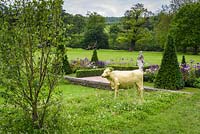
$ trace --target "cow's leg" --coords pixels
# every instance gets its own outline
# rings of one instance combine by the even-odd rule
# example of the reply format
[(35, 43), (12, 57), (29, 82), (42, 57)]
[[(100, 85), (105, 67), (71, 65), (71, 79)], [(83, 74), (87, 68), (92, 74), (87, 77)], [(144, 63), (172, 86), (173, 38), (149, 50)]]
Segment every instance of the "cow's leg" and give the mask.
[(142, 102), (144, 101), (143, 94), (143, 90), (144, 90), (143, 86), (143, 82), (136, 82), (138, 95), (139, 95)]
[(116, 98), (118, 95), (118, 90), (119, 90), (118, 86), (115, 86), (115, 94), (114, 98)]
[(115, 87), (114, 82), (112, 81), (110, 81), (111, 90), (112, 88), (114, 91)]
[(114, 98), (116, 98), (118, 96), (119, 86), (120, 84), (117, 79), (115, 79), (114, 84), (115, 94)]

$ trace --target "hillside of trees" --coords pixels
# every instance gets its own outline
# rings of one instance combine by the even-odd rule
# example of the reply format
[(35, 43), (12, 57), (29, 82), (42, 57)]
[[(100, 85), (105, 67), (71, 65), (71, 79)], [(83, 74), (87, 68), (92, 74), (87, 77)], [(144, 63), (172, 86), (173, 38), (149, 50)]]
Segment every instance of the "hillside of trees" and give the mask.
[[(122, 49), (132, 51), (136, 50), (149, 51), (163, 51), (168, 34), (173, 35), (175, 42), (177, 50), (185, 53), (188, 52), (192, 52), (196, 55), (199, 51), (200, 27), (200, 7), (199, 0), (171, 0), (169, 5), (163, 5), (159, 13), (155, 14), (145, 8), (143, 4), (139, 3), (134, 5), (124, 13), (124, 16), (120, 17), (105, 17), (98, 14), (94, 12), (90, 12), (85, 16), (79, 14), (73, 15), (68, 13), (64, 10), (62, 10), (63, 29), (64, 31), (63, 36), (63, 40), (66, 47), (78, 48), (91, 49), (95, 48), (102, 49)], [(6, 8), (2, 3), (0, 6), (1, 14), (4, 14), (3, 10)]]
[(122, 17), (105, 17), (107, 25), (108, 24), (113, 24), (120, 23)]

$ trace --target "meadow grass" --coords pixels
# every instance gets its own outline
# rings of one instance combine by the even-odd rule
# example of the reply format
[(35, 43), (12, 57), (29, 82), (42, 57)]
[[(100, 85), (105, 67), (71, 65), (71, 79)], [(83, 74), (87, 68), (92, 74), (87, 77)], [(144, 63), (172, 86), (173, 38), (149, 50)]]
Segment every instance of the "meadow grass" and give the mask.
[[(124, 50), (111, 50), (99, 49), (101, 50), (97, 50), (97, 53), (99, 60), (103, 61), (107, 61), (112, 60), (118, 61), (122, 58), (130, 60), (131, 58), (135, 61), (133, 61), (133, 65), (137, 64), (136, 63), (136, 60), (139, 53), (138, 51), (134, 51), (132, 52)], [(67, 51), (68, 56), (69, 60), (74, 60), (78, 58), (80, 59), (87, 58), (88, 58), (90, 61), (92, 56), (93, 50), (76, 49), (68, 48)], [(161, 63), (163, 52), (156, 52), (144, 51), (143, 53), (145, 61), (145, 62), (147, 65), (158, 64), (158, 65)], [(182, 57), (184, 54), (185, 56), (187, 64), (188, 62), (189, 64), (191, 59), (195, 61), (195, 63), (200, 62), (200, 55), (195, 55), (189, 54), (177, 53), (179, 63), (180, 61), (181, 63)]]
[[(64, 97), (63, 102), (66, 107), (66, 111), (64, 112), (66, 120), (65, 129), (67, 129), (63, 131), (70, 133), (100, 133), (125, 134), (129, 133), (144, 134), (160, 134), (179, 133), (183, 134), (194, 133), (198, 133), (200, 130), (200, 116), (198, 110), (200, 107), (200, 90), (196, 89), (192, 89), (194, 94), (185, 94), (166, 92), (156, 91), (158, 92), (145, 92), (144, 94), (145, 100), (144, 104), (138, 103), (138, 99), (136, 91), (131, 89), (125, 90), (120, 90), (118, 99), (114, 99), (114, 91), (102, 90), (80, 86), (68, 84), (59, 86), (64, 93)], [(185, 90), (190, 91), (190, 89), (188, 88)]]
[[(109, 90), (103, 90), (76, 85), (73, 85), (67, 82), (61, 82), (58, 88), (63, 92), (62, 101), (63, 109), (60, 114), (62, 122), (62, 130), (59, 130), (59, 132), (72, 134), (79, 133), (87, 133), (122, 134), (134, 133), (135, 134), (160, 134), (179, 133), (183, 134), (194, 133), (198, 133), (200, 130), (200, 117), (199, 113), (200, 103), (200, 90), (192, 88), (185, 88), (184, 91), (192, 92), (194, 94), (187, 94), (173, 93), (164, 91), (148, 92), (144, 92), (145, 101), (143, 104), (139, 103), (139, 102), (136, 90), (132, 89), (124, 90), (120, 90), (118, 98), (114, 100), (114, 92)], [(144, 85), (150, 85), (152, 84), (146, 83)]]

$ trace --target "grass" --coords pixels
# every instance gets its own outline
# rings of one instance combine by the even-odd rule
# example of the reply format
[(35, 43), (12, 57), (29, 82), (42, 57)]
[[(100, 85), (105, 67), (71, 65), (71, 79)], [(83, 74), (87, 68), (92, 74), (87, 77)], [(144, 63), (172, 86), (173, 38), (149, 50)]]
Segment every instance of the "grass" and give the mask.
[[(59, 84), (59, 88), (63, 91), (63, 97), (62, 101), (64, 108), (61, 114), (62, 120), (62, 132), (71, 134), (78, 133), (84, 133), (125, 134), (133, 133), (136, 134), (167, 134), (171, 133), (176, 134), (182, 133), (180, 134), (196, 133), (200, 132), (200, 117), (199, 113), (200, 105), (200, 89), (188, 88), (184, 89), (184, 91), (191, 92), (194, 94), (185, 94), (166, 92), (159, 91), (153, 92), (145, 92), (144, 95), (145, 101), (142, 105), (138, 101), (138, 97), (136, 91), (131, 89), (127, 90), (120, 90), (118, 99), (114, 99), (114, 91), (103, 90), (75, 85), (68, 83), (63, 83)], [(152, 84), (145, 83), (146, 86)]]
[[(130, 59), (132, 58), (134, 61), (133, 60), (133, 65), (135, 65), (137, 57), (139, 52), (137, 51), (131, 52), (123, 50), (98, 50), (97, 52), (99, 60), (105, 61), (112, 60), (110, 59), (117, 61), (122, 58), (131, 60)], [(69, 60), (73, 60), (79, 58), (79, 59), (81, 58), (82, 59), (86, 57), (90, 60), (92, 56), (93, 50), (75, 49), (69, 48), (67, 52)], [(160, 64), (161, 62), (162, 56), (162, 52), (154, 52), (144, 51), (143, 53), (145, 61), (145, 62), (147, 65), (156, 64)], [(196, 55), (186, 54), (179, 53), (177, 54), (178, 58), (178, 61), (181, 62), (183, 54), (184, 56), (185, 54), (186, 62), (189, 63), (192, 58), (195, 62), (195, 63), (200, 62), (200, 55)]]
[[(102, 90), (80, 86), (67, 83), (62, 83), (58, 86), (63, 92), (63, 96), (62, 103), (64, 108), (61, 114), (62, 120), (62, 132), (71, 134), (82, 133), (90, 134), (89, 133), (127, 134), (131, 133), (138, 134), (167, 134), (171, 133), (176, 134), (195, 134), (200, 132), (200, 116), (199, 112), (200, 106), (200, 90), (193, 88), (186, 88), (182, 91), (191, 92), (193, 94), (183, 94), (157, 91), (155, 92), (144, 92), (145, 103), (141, 104), (138, 101), (137, 95), (135, 90), (120, 90), (118, 99), (114, 99), (114, 91)], [(98, 55), (99, 59), (104, 61), (112, 59), (117, 60), (124, 58), (132, 59), (136, 60), (138, 52), (131, 52), (119, 50), (98, 50)], [(78, 58), (84, 58), (86, 57), (90, 59), (92, 55), (93, 50), (72, 49), (68, 49), (68, 56), (70, 60)], [(162, 56), (162, 52), (143, 52), (146, 63), (153, 64), (160, 64)], [(195, 60), (195, 62), (200, 62), (200, 56), (190, 55), (185, 55), (187, 63), (191, 59)], [(153, 87), (152, 83), (145, 83), (143, 85)], [(179, 63), (182, 58), (182, 54), (178, 54)], [(0, 96), (0, 104), (4, 101)], [(0, 91), (4, 90), (0, 87)]]
[[(200, 107), (200, 91), (196, 89), (195, 94), (183, 94), (164, 92), (145, 92), (145, 103), (141, 105), (137, 100), (137, 96), (135, 91), (130, 89), (128, 90), (120, 90), (119, 97), (115, 100), (113, 99), (114, 93), (113, 91), (102, 90), (74, 85), (66, 84), (68, 85), (61, 85), (60, 87), (64, 92), (64, 103), (67, 108), (65, 112), (67, 123), (65, 124), (66, 132), (71, 133), (103, 133), (124, 134), (128, 133), (143, 134), (158, 134), (179, 133), (183, 134), (194, 133), (198, 133), (200, 130), (200, 116), (198, 110)], [(187, 92), (192, 89), (187, 88)]]
[(134, 132), (133, 130), (132, 133), (139, 134), (143, 133), (144, 134), (154, 134), (152, 133), (161, 134), (161, 133), (164, 134), (170, 133), (177, 134), (198, 134), (200, 131), (200, 116), (198, 112), (200, 108), (200, 93), (197, 93), (192, 96), (188, 96), (184, 98), (177, 101), (176, 105), (171, 106), (170, 108), (165, 110), (166, 111), (161, 112), (154, 116), (151, 116), (147, 119), (134, 128)]

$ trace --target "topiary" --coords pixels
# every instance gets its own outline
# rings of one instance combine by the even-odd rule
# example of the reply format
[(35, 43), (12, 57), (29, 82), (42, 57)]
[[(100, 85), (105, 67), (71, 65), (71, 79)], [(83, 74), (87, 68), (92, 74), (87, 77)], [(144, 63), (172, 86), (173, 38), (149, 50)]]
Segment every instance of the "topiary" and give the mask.
[(63, 60), (63, 72), (66, 74), (71, 74), (72, 72), (72, 70), (68, 61), (68, 59), (67, 55), (65, 55), (62, 60)]
[(182, 59), (181, 65), (182, 63), (182, 65), (186, 65), (185, 56), (183, 54)]
[(96, 49), (94, 49), (93, 52), (92, 59), (91, 57), (91, 62), (97, 63), (98, 62), (98, 58)]
[(169, 34), (168, 39), (167, 44), (166, 44), (162, 60), (161, 66), (156, 77), (154, 86), (157, 88), (160, 88), (173, 90), (180, 89), (184, 87), (184, 82), (182, 78), (182, 74), (181, 74), (177, 58), (176, 51), (173, 39)]

